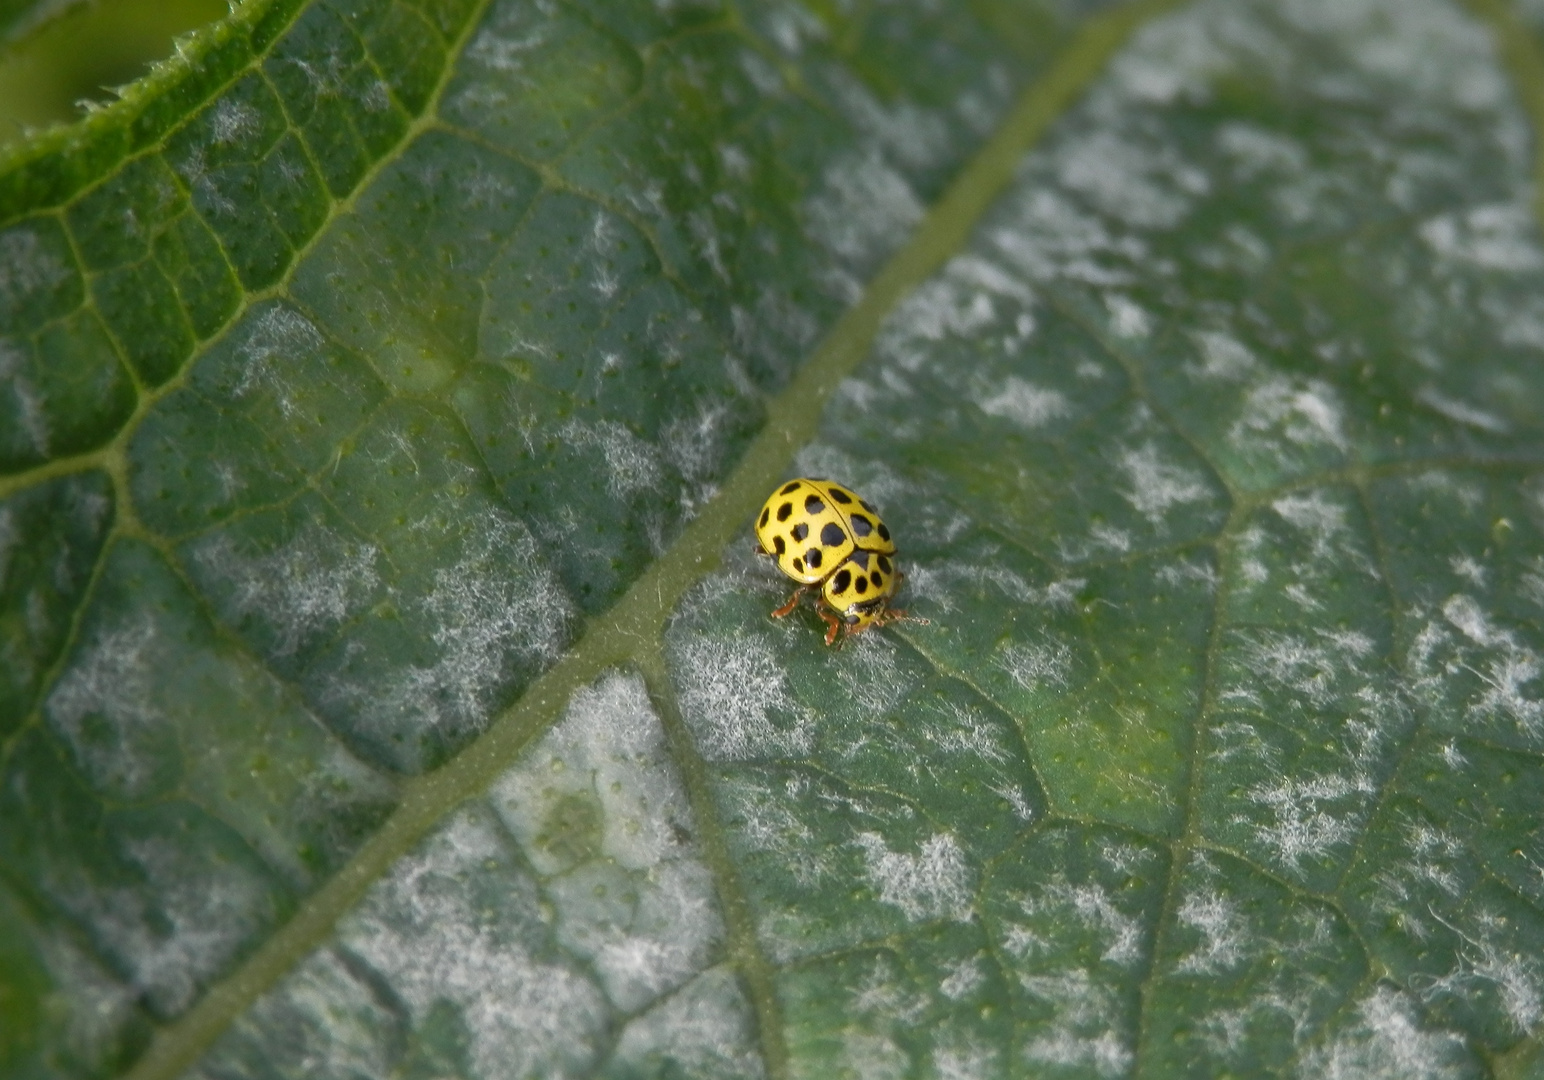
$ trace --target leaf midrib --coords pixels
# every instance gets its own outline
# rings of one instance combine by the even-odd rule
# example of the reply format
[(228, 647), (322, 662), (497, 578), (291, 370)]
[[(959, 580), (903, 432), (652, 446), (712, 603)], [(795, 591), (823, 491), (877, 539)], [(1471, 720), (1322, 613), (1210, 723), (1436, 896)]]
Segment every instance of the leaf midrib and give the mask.
[[(992, 138), (980, 149), (920, 223), (909, 242), (883, 266), (858, 303), (846, 311), (781, 394), (769, 403), (765, 425), (719, 491), (666, 554), (649, 566), (607, 614), (591, 620), (579, 641), (473, 742), (439, 770), (404, 782), (399, 805), (376, 833), (269, 938), (177, 1021), (162, 1029), (128, 1075), (129, 1080), (169, 1080), (191, 1065), (242, 1011), (327, 938), (335, 924), (393, 864), (452, 809), (480, 793), (559, 718), (572, 693), (616, 664), (632, 662), (654, 676), (647, 681), (667, 717), (675, 714), (660, 647), (664, 626), (684, 592), (718, 567), (720, 553), (784, 472), (796, 451), (815, 436), (825, 401), (866, 355), (883, 321), (899, 302), (962, 248), (976, 222), (1012, 179), (1019, 160), (1066, 111), (1135, 28), (1177, 6), (1182, 0), (1141, 0), (1088, 21), (1043, 76), (1021, 94)], [(731, 956), (748, 984), (767, 1066), (774, 1080), (787, 1077), (788, 1060), (769, 964), (757, 942), (748, 906), (737, 888), (721, 829), (705, 827), (716, 820), (701, 760), (679, 759), (689, 748), (678, 729), (671, 741), (701, 832), (729, 927)], [(408, 125), (399, 146), (424, 130), (440, 125), (436, 109), (457, 57), (476, 28), (488, 0), (483, 0), (447, 57), (447, 67), (425, 111)], [(245, 298), (234, 318), (260, 299), (283, 294), (304, 253), (327, 231), (325, 221), (277, 285)], [(388, 154), (373, 166), (349, 197), (334, 204), (327, 222), (348, 211), (372, 178), (394, 158)], [(120, 497), (124, 496), (120, 436), (108, 449), (74, 459), (82, 466), (98, 464), (117, 450)], [(144, 398), (124, 430), (131, 429), (150, 405), (185, 380), (185, 374)]]

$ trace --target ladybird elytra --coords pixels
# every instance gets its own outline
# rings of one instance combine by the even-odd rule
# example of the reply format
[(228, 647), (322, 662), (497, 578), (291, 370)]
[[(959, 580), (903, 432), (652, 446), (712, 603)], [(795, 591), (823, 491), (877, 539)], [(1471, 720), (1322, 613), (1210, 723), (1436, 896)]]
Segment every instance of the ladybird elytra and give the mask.
[(760, 552), (774, 559), (782, 573), (801, 585), (788, 602), (771, 614), (780, 618), (793, 611), (804, 592), (816, 592), (816, 612), (827, 625), (826, 644), (834, 644), (842, 629), (848, 636), (907, 617), (905, 612), (888, 606), (905, 577), (891, 561), (897, 549), (876, 507), (844, 486), (821, 478), (799, 478), (783, 484), (768, 498), (756, 520), (755, 531)]

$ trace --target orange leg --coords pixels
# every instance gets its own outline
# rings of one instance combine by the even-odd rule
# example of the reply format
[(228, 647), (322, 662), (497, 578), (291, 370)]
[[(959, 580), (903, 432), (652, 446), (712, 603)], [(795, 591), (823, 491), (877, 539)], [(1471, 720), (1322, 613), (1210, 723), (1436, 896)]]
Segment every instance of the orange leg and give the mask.
[(828, 646), (835, 644), (838, 633), (843, 625), (837, 617), (822, 609), (817, 608), (817, 614), (827, 624), (828, 628), (824, 643)]
[(771, 618), (783, 618), (793, 611), (805, 589), (801, 587), (794, 592), (785, 605), (771, 612)]

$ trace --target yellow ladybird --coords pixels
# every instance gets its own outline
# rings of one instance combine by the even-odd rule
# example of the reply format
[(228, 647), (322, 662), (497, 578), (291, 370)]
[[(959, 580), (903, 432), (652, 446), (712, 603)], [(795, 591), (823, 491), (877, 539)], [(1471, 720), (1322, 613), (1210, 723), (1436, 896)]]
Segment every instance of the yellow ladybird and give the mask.
[(823, 479), (803, 478), (786, 482), (768, 498), (757, 519), (755, 530), (761, 552), (775, 559), (781, 571), (801, 585), (785, 605), (771, 613), (778, 619), (793, 611), (803, 593), (820, 588), (816, 611), (827, 625), (826, 644), (833, 644), (844, 626), (849, 636), (875, 625), (883, 625), (906, 617), (906, 612), (888, 607), (904, 576), (894, 564), (895, 545), (876, 508), (845, 487)]

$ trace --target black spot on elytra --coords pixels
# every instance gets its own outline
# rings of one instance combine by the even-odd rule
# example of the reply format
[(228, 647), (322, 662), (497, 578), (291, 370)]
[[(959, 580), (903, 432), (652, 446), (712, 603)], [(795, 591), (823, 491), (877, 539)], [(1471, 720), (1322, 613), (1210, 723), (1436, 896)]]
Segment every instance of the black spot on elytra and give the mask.
[(883, 577), (878, 571), (874, 571), (869, 576), (872, 583), (875, 589), (881, 589), (883, 585)]
[(769, 521), (771, 511), (769, 506), (763, 510), (759, 523), (759, 528), (765, 528)]
[(796, 490), (800, 484), (798, 480), (788, 483), (784, 488), (780, 489), (779, 494), (786, 495)]
[(868, 588), (868, 580), (866, 576), (860, 576), (856, 578), (854, 586), (856, 590), (860, 595), (866, 592)]
[(891, 537), (890, 533), (886, 526), (881, 522), (878, 526), (877, 530), (881, 538), (885, 541), (890, 541)]
[(776, 515), (778, 521), (782, 522), (787, 520), (793, 509), (792, 504), (785, 502), (779, 508)]
[(783, 537), (779, 535), (773, 537), (773, 545), (776, 556), (782, 556), (786, 550), (786, 545)]
[(833, 486), (829, 490), (829, 494), (834, 501), (843, 504), (847, 504), (852, 502), (852, 498), (849, 494), (842, 490)]
[(877, 559), (879, 569), (887, 575), (892, 571), (892, 565), (889, 559), (883, 555), (879, 555)]
[(795, 542), (803, 542), (808, 535), (809, 528), (807, 523), (801, 522), (794, 526), (790, 533)]
[(802, 573), (804, 569), (803, 560), (796, 556), (792, 561), (792, 565), (796, 572)]
[(832, 547), (839, 546), (847, 539), (846, 535), (839, 525), (834, 522), (828, 522), (821, 531), (820, 538), (822, 544)]
[(851, 523), (854, 534), (860, 538), (866, 537), (873, 531), (873, 523), (867, 518), (860, 514), (854, 513), (851, 518)]
[(852, 580), (852, 575), (850, 571), (844, 568), (838, 571), (833, 581), (834, 591), (837, 593), (844, 593), (850, 585)]
[(825, 503), (817, 496), (811, 495), (806, 498), (805, 505), (805, 512), (812, 516), (818, 515), (824, 512), (825, 508)]
[(877, 508), (866, 500), (859, 499), (859, 503), (869, 512), (877, 517), (878, 513)]
[(807, 566), (813, 569), (818, 569), (821, 565), (823, 557), (821, 551), (817, 548), (810, 548), (805, 555), (805, 562)]
[(866, 572), (869, 565), (869, 553), (864, 551), (857, 551), (849, 558), (852, 562)]

